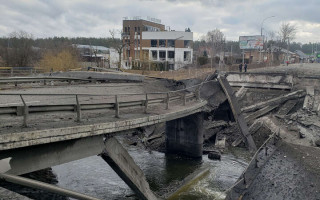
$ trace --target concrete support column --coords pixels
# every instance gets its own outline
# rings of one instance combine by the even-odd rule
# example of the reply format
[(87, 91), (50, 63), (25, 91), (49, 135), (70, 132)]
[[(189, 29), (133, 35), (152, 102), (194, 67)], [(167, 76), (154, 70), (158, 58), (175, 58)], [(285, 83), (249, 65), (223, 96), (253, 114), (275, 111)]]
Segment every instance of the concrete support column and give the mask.
[(160, 61), (159, 52), (159, 50), (155, 50), (157, 51), (157, 61)]
[(158, 199), (151, 190), (147, 181), (142, 171), (139, 166), (135, 163), (133, 159), (122, 145), (114, 138), (110, 138), (105, 141), (105, 149), (100, 155), (110, 166), (120, 177), (137, 195), (141, 200), (156, 200)]
[(166, 147), (168, 153), (180, 153), (186, 156), (195, 157), (201, 157), (203, 149), (203, 113), (201, 112), (181, 118), (174, 120), (166, 122)]

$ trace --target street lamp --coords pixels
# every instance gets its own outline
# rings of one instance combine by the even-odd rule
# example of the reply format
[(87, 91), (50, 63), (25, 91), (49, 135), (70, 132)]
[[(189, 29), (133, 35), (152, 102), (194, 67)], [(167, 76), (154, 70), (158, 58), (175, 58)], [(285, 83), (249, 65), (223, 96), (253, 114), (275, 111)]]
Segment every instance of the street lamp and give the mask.
[[(262, 38), (263, 26), (264, 21), (266, 21), (266, 20), (274, 17), (276, 16), (270, 16), (268, 17), (263, 19), (261, 25), (261, 36)], [(261, 48), (260, 50), (259, 63), (260, 65), (261, 61)], [(263, 39), (263, 46), (264, 44), (264, 37)]]
[(262, 35), (263, 29), (263, 25), (264, 21), (270, 18), (276, 17), (274, 16), (270, 16), (262, 20), (261, 27), (261, 37)]

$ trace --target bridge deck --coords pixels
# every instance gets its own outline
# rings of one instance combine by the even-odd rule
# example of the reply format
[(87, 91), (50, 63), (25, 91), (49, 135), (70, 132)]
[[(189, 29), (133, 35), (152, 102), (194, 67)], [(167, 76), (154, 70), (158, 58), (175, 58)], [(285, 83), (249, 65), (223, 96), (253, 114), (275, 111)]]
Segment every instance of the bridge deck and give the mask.
[[(127, 130), (135, 128), (167, 121), (179, 118), (202, 111), (202, 107), (208, 102), (205, 101), (193, 101), (188, 103), (184, 106), (179, 102), (170, 103), (170, 109), (165, 110), (166, 104), (162, 104), (148, 108), (148, 112), (146, 115), (141, 108), (131, 109), (127, 109), (120, 111), (120, 118), (114, 118), (114, 111), (100, 111), (83, 113), (82, 121), (78, 123), (74, 121), (74, 114), (67, 114), (60, 118), (56, 118), (52, 119), (52, 114), (34, 115), (30, 115), (29, 120), (30, 122), (29, 127), (24, 128), (19, 125), (9, 125), (12, 127), (2, 127), (0, 130), (0, 150), (5, 150), (15, 148), (61, 141), (74, 139), (91, 136), (105, 134), (110, 134), (115, 132)], [(10, 117), (6, 119), (10, 121)]]

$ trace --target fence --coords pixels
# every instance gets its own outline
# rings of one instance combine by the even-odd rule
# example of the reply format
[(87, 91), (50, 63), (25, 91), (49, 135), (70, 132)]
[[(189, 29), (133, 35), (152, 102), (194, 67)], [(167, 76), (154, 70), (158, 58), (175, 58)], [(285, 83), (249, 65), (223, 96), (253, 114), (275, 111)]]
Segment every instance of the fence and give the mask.
[(0, 67), (0, 77), (4, 77), (21, 76), (27, 76), (40, 73), (41, 73), (45, 72), (41, 69), (26, 67)]

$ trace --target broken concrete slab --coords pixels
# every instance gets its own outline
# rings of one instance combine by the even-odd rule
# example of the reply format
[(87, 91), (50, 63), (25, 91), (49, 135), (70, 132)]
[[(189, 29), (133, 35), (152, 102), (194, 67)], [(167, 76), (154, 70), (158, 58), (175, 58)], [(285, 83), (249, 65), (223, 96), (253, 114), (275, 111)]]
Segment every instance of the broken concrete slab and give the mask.
[(284, 95), (271, 99), (267, 101), (262, 102), (246, 107), (241, 109), (243, 113), (244, 112), (249, 112), (257, 110), (270, 105), (278, 105), (286, 101), (292, 99), (296, 99), (305, 96), (305, 92), (302, 90), (297, 90), (297, 91)]
[(228, 124), (226, 121), (220, 120), (218, 121), (212, 121), (212, 122), (207, 124), (206, 127), (206, 129), (211, 129), (221, 127), (223, 128), (229, 125)]
[(313, 135), (309, 130), (302, 126), (298, 125), (300, 138), (306, 138), (313, 143), (314, 143), (315, 139)]
[(225, 149), (226, 145), (226, 136), (221, 137), (223, 138), (216, 137), (215, 144), (215, 148), (220, 149)]
[(242, 87), (236, 92), (235, 96), (239, 99), (242, 99), (245, 95), (248, 90), (248, 88)]
[(226, 200), (242, 199), (242, 195), (243, 196), (254, 181), (259, 173), (260, 173), (264, 165), (265, 165), (275, 152), (280, 145), (281, 147), (281, 139), (276, 135), (278, 134), (274, 133), (265, 141), (257, 151), (253, 157), (249, 164), (236, 183), (231, 188), (227, 193)]
[[(253, 124), (249, 127), (249, 132), (252, 136), (263, 124), (263, 121), (259, 119), (257, 120), (255, 120)], [(234, 145), (234, 147), (239, 145), (244, 139), (244, 137), (243, 136), (239, 136), (232, 144), (233, 147)]]
[(208, 158), (214, 160), (221, 160), (221, 153), (218, 151), (212, 151), (208, 153)]
[(295, 100), (289, 100), (285, 102), (283, 106), (280, 107), (276, 115), (276, 116), (280, 118), (284, 118), (292, 109), (297, 103), (299, 101)]
[(252, 113), (246, 116), (245, 119), (246, 119), (248, 123), (252, 123), (252, 121), (258, 118), (267, 114), (279, 106), (277, 105), (269, 105), (271, 106), (267, 106)]
[(307, 95), (314, 96), (315, 94), (314, 86), (306, 86), (306, 91)]
[(290, 90), (292, 88), (293, 84), (293, 77), (294, 76), (283, 73), (255, 73), (249, 72), (245, 73), (233, 72), (229, 72), (227, 75), (227, 79), (229, 82), (231, 86), (245, 87), (256, 88), (280, 89), (286, 89)]
[(142, 170), (140, 168), (134, 161), (133, 159), (122, 145), (118, 141), (116, 138), (112, 137), (105, 141), (105, 150), (101, 153), (101, 157), (105, 160), (116, 173), (121, 177), (124, 182), (126, 182), (131, 189), (136, 192), (140, 199), (149, 200), (156, 200), (158, 199), (155, 195), (151, 190)]
[(307, 86), (306, 89), (306, 94), (303, 105), (303, 109), (307, 110), (311, 110), (313, 109), (314, 99), (314, 87), (312, 86)]
[(217, 78), (220, 84), (224, 91), (225, 95), (226, 95), (235, 119), (239, 127), (240, 131), (242, 134), (246, 139), (246, 144), (250, 151), (254, 151), (256, 150), (256, 146), (250, 133), (249, 132), (248, 127), (245, 121), (244, 117), (238, 104), (237, 100), (229, 83), (226, 78), (227, 77), (222, 76), (218, 76), (218, 78)]

